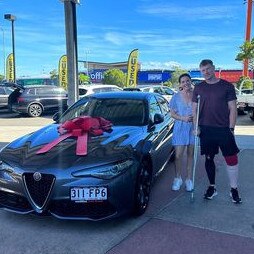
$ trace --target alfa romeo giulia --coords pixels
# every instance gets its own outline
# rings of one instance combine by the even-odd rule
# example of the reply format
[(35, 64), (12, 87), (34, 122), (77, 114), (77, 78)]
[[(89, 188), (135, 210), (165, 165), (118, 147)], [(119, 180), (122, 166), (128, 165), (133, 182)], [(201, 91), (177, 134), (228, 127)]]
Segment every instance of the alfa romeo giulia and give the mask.
[(32, 214), (51, 215), (63, 219), (72, 219), (99, 220), (116, 217), (125, 214), (142, 215), (145, 211), (149, 202), (149, 196), (152, 184), (157, 175), (165, 168), (174, 151), (171, 143), (172, 135), (173, 120), (170, 115), (167, 101), (160, 94), (123, 91), (119, 92), (95, 94), (79, 100), (62, 114), (55, 114), (53, 118), (55, 122), (32, 133), (21, 137), (5, 146), (0, 153), (0, 208), (22, 214)]

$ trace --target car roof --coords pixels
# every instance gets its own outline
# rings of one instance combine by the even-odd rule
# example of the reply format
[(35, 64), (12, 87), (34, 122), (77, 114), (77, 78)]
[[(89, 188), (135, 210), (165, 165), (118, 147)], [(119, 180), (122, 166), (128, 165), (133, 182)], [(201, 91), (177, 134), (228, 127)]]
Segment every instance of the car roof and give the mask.
[[(118, 92), (105, 92), (93, 94), (88, 97), (91, 97), (100, 99), (104, 98), (111, 99), (109, 98), (115, 99), (119, 98), (126, 99), (132, 99), (145, 100), (149, 99), (152, 95), (160, 96), (160, 95), (152, 93), (146, 92), (142, 92), (142, 93), (138, 91), (120, 91)], [(162, 95), (161, 97), (163, 98)]]
[(167, 86), (158, 84), (159, 85), (138, 85), (137, 88), (152, 88), (157, 87), (168, 88), (172, 90), (174, 90), (172, 88)]
[(94, 88), (109, 87), (117, 88), (121, 89), (122, 88), (116, 85), (99, 84), (89, 84), (87, 85), (79, 85), (79, 88), (89, 89), (90, 88)]
[(26, 88), (59, 88), (63, 89), (63, 87), (51, 85), (27, 85), (23, 87)]

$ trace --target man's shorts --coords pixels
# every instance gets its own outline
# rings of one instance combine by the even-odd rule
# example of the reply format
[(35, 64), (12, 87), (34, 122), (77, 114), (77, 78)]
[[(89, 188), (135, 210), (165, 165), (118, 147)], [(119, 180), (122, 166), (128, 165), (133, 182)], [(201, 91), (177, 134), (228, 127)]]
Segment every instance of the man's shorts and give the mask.
[(228, 127), (216, 127), (204, 126), (200, 126), (200, 139), (201, 151), (201, 155), (205, 154), (206, 155), (214, 155), (219, 153), (219, 147), (224, 157), (233, 155), (238, 154), (239, 150), (236, 143), (235, 138), (233, 134)]

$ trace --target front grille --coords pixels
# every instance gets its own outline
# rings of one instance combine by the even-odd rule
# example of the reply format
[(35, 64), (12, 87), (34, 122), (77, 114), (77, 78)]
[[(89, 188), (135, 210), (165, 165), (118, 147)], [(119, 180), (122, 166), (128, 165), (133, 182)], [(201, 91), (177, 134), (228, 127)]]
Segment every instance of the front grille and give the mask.
[(35, 179), (34, 181), (33, 173), (25, 173), (23, 176), (26, 189), (30, 197), (33, 202), (37, 207), (41, 208), (45, 205), (47, 200), (49, 196), (55, 181), (55, 177), (54, 175), (46, 174), (41, 174), (41, 179), (37, 181)]
[(6, 208), (20, 212), (28, 212), (32, 210), (32, 208), (30, 204), (26, 198), (15, 194), (2, 191), (0, 191), (0, 205)]
[(92, 203), (93, 202), (83, 203), (76, 203), (72, 201), (63, 200), (60, 200), (56, 201), (52, 201), (49, 205), (49, 211), (61, 217), (78, 217), (89, 218), (95, 220), (102, 219), (107, 217), (116, 213), (116, 209), (107, 201), (102, 202), (98, 202)]

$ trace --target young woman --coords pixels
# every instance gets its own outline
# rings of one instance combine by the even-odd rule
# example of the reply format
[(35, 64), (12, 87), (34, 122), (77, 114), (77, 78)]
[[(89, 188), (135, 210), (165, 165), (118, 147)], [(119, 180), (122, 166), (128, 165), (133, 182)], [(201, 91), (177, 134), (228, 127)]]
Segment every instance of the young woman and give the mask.
[(192, 176), (193, 156), (194, 148), (193, 122), (192, 111), (192, 95), (191, 78), (189, 74), (185, 73), (179, 76), (179, 92), (174, 95), (171, 100), (170, 103), (171, 116), (175, 119), (175, 122), (173, 132), (173, 138), (172, 142), (175, 147), (175, 154), (176, 152), (175, 161), (175, 177), (172, 186), (172, 190), (178, 191), (183, 183), (182, 176), (182, 169), (183, 153), (187, 147), (187, 176), (185, 181), (185, 185), (186, 191), (192, 191), (193, 187)]

